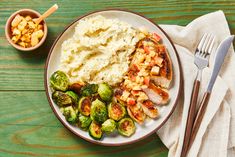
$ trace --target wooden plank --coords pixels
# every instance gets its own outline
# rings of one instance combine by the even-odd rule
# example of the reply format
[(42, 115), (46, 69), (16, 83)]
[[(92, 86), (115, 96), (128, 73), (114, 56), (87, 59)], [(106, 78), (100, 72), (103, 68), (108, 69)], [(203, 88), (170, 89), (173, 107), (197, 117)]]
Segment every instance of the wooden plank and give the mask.
[(0, 152), (1, 156), (23, 156), (27, 155), (34, 156), (83, 156), (87, 156), (91, 157), (96, 156), (128, 156), (131, 154), (135, 156), (158, 156), (160, 157), (167, 156), (167, 150), (155, 134), (142, 141), (132, 145), (117, 147), (107, 147), (95, 145), (87, 142), (74, 135), (67, 130), (63, 126), (55, 116), (52, 111), (48, 103), (44, 92), (28, 91), (5, 91), (0, 93), (1, 97), (0, 102), (1, 106), (0, 115)]
[(235, 1), (231, 0), (230, 1), (212, 0), (206, 2), (202, 0), (184, 1), (162, 1), (141, 0), (134, 1), (130, 0), (126, 1), (119, 0), (113, 1), (108, 1), (104, 0), (96, 1), (95, 0), (89, 1), (84, 0), (78, 1), (74, 0), (70, 1), (57, 1), (59, 8), (52, 16), (47, 19), (49, 30), (46, 42), (41, 48), (33, 52), (28, 53), (26, 52), (20, 52), (11, 47), (5, 39), (4, 28), (5, 23), (10, 14), (19, 9), (24, 8), (31, 8), (37, 10), (42, 13), (55, 2), (45, 2), (41, 3), (40, 1), (25, 1), (23, 2), (14, 0), (12, 1), (2, 0), (0, 3), (0, 46), (0, 90), (43, 90), (44, 88), (43, 84), (44, 64), (46, 57), (53, 42), (56, 37), (64, 28), (67, 25), (72, 21), (79, 16), (92, 11), (107, 8), (123, 8), (138, 12), (148, 17), (157, 23), (185, 25), (198, 16), (220, 9), (224, 11), (229, 22), (232, 33), (235, 33), (235, 11), (233, 6), (235, 6)]
[(36, 125), (52, 127), (61, 126), (60, 123), (54, 115), (48, 103), (45, 92), (43, 91), (39, 92), (35, 91), (4, 91), (0, 92), (1, 97), (0, 101), (1, 107), (0, 113), (1, 117), (0, 120), (0, 124), (12, 125), (16, 124), (17, 125)]
[(56, 156), (60, 157), (69, 156), (77, 156), (96, 157), (100, 156), (126, 157), (130, 156), (143, 157), (167, 157), (167, 149), (163, 145), (160, 140), (155, 134), (141, 141), (134, 144), (124, 146), (116, 147), (108, 147), (96, 145), (92, 144), (81, 139), (75, 136), (62, 127), (35, 126), (19, 125), (8, 125), (0, 124), (0, 152), (1, 156), (13, 156), (11, 157), (20, 156)]

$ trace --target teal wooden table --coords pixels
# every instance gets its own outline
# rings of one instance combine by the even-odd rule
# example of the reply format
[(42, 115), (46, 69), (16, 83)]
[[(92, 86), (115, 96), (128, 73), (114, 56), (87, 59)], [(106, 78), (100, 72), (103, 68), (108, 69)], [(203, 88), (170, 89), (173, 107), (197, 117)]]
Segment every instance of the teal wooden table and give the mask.
[[(233, 34), (235, 33), (235, 0), (225, 1), (220, 0), (203, 2), (205, 0), (184, 1), (167, 1), (163, 0), (159, 1), (144, 0), (140, 1), (136, 0), (130, 1), (116, 0), (80, 0), (71, 0), (46, 1), (42, 2), (37, 0), (0, 0), (0, 157), (17, 156), (85, 156), (90, 157), (99, 156), (128, 157), (126, 156), (145, 157), (163, 157), (167, 156), (168, 150), (155, 134), (140, 142), (130, 145), (118, 147), (107, 147), (95, 145), (87, 142), (75, 136), (62, 126), (53, 113), (47, 101), (44, 88), (44, 64), (50, 48), (54, 40), (63, 29), (67, 25), (79, 16), (92, 11), (108, 8), (117, 8), (128, 9), (142, 14), (159, 24), (172, 24), (185, 25), (198, 16), (220, 9), (224, 11), (228, 20), (230, 28)], [(45, 43), (37, 50), (29, 53), (18, 51), (8, 44), (4, 32), (4, 27), (7, 19), (14, 11), (24, 8), (29, 8), (34, 9), (42, 13), (56, 2), (59, 6), (59, 10), (46, 20), (49, 28), (48, 36)]]

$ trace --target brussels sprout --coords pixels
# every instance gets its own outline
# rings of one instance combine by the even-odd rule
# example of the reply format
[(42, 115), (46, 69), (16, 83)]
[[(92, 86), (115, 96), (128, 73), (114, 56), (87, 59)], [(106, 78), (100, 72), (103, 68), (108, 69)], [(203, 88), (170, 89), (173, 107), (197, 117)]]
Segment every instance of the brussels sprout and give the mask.
[(91, 96), (91, 95), (96, 93), (98, 88), (98, 85), (94, 84), (89, 84), (85, 85), (84, 87), (82, 87), (80, 92), (82, 96)]
[(119, 121), (117, 126), (118, 130), (119, 133), (124, 136), (130, 136), (135, 132), (136, 128), (134, 123), (132, 119), (130, 118), (124, 118)]
[(66, 91), (65, 94), (69, 95), (72, 99), (73, 103), (76, 104), (78, 103), (79, 97), (77, 94), (72, 91)]
[(79, 100), (78, 107), (79, 112), (86, 116), (89, 116), (90, 115), (91, 107), (91, 102), (89, 97), (83, 97)]
[(97, 99), (96, 100), (92, 102), (91, 109), (91, 119), (95, 121), (100, 124), (102, 124), (108, 117), (107, 109), (105, 104), (101, 101)]
[(112, 87), (110, 86), (106, 83), (102, 83), (98, 85), (98, 93), (100, 96), (102, 100), (106, 101), (110, 101), (112, 99), (113, 91)]
[(116, 122), (114, 120), (110, 119), (106, 120), (102, 125), (102, 128), (101, 128), (103, 132), (104, 132), (108, 134), (109, 134), (113, 132), (114, 132), (114, 131), (116, 128)]
[(100, 97), (98, 93), (94, 94), (93, 94), (91, 98), (91, 101), (95, 101), (97, 99), (102, 101), (102, 99)]
[(109, 104), (108, 107), (108, 114), (109, 118), (113, 119), (114, 120), (118, 121), (123, 118), (126, 114), (126, 110), (124, 106), (119, 103), (113, 102)]
[(52, 98), (57, 105), (61, 107), (63, 106), (67, 106), (71, 104), (72, 104), (72, 98), (67, 94), (63, 92), (59, 91), (54, 91), (52, 94)]
[(89, 127), (89, 134), (92, 138), (96, 140), (100, 140), (101, 139), (103, 134), (101, 129), (101, 125), (96, 123), (97, 122), (92, 121), (92, 122)]
[(50, 83), (53, 89), (55, 90), (66, 91), (68, 89), (69, 85), (69, 79), (65, 73), (61, 71), (57, 71), (53, 73), (50, 78)]
[(85, 85), (81, 83), (76, 82), (78, 83), (74, 83), (69, 86), (69, 90), (71, 90), (78, 94), (80, 94), (81, 88)]
[(89, 128), (89, 124), (90, 125), (92, 121), (90, 117), (82, 115), (83, 114), (79, 114), (78, 121), (79, 119), (79, 125), (81, 128), (85, 128), (85, 130), (88, 126)]
[(67, 107), (63, 108), (60, 109), (63, 114), (68, 122), (73, 124), (76, 123), (77, 119), (77, 115), (75, 110), (74, 110), (72, 106)]

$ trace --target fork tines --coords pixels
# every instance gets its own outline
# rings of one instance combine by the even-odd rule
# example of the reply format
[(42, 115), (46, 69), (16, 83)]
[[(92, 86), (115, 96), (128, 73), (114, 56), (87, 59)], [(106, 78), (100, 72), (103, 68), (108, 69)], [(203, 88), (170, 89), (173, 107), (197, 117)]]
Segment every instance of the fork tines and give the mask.
[(214, 43), (215, 40), (215, 36), (211, 34), (205, 33), (200, 41), (198, 46), (197, 49), (196, 53), (199, 53), (196, 55), (200, 55), (201, 57), (205, 57), (209, 55), (211, 53)]

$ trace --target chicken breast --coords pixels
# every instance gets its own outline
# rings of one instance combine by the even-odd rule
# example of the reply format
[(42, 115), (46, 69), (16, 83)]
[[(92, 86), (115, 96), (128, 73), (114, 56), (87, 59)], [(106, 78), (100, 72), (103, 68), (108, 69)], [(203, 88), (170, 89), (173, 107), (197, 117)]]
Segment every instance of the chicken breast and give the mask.
[(146, 116), (141, 106), (142, 105), (138, 103), (134, 105), (128, 105), (127, 108), (128, 115), (138, 123), (141, 124), (143, 123), (146, 117)]
[(171, 83), (171, 79), (169, 79), (163, 76), (151, 76), (151, 78), (150, 78), (155, 84), (167, 89), (169, 88)]
[(143, 90), (149, 98), (154, 104), (160, 105), (164, 105), (168, 103), (169, 99), (169, 95), (167, 90), (156, 86), (154, 83), (150, 82), (149, 87), (144, 89)]
[(173, 71), (172, 67), (172, 63), (170, 58), (169, 55), (166, 50), (161, 52), (160, 51), (159, 55), (162, 59), (163, 57), (162, 67), (160, 68), (159, 75), (157, 76), (151, 76), (151, 80), (157, 85), (168, 89), (172, 80)]
[(157, 118), (159, 115), (158, 109), (156, 107), (155, 108), (153, 102), (151, 100), (148, 100), (144, 101), (141, 105), (143, 110), (145, 114), (151, 118)]

